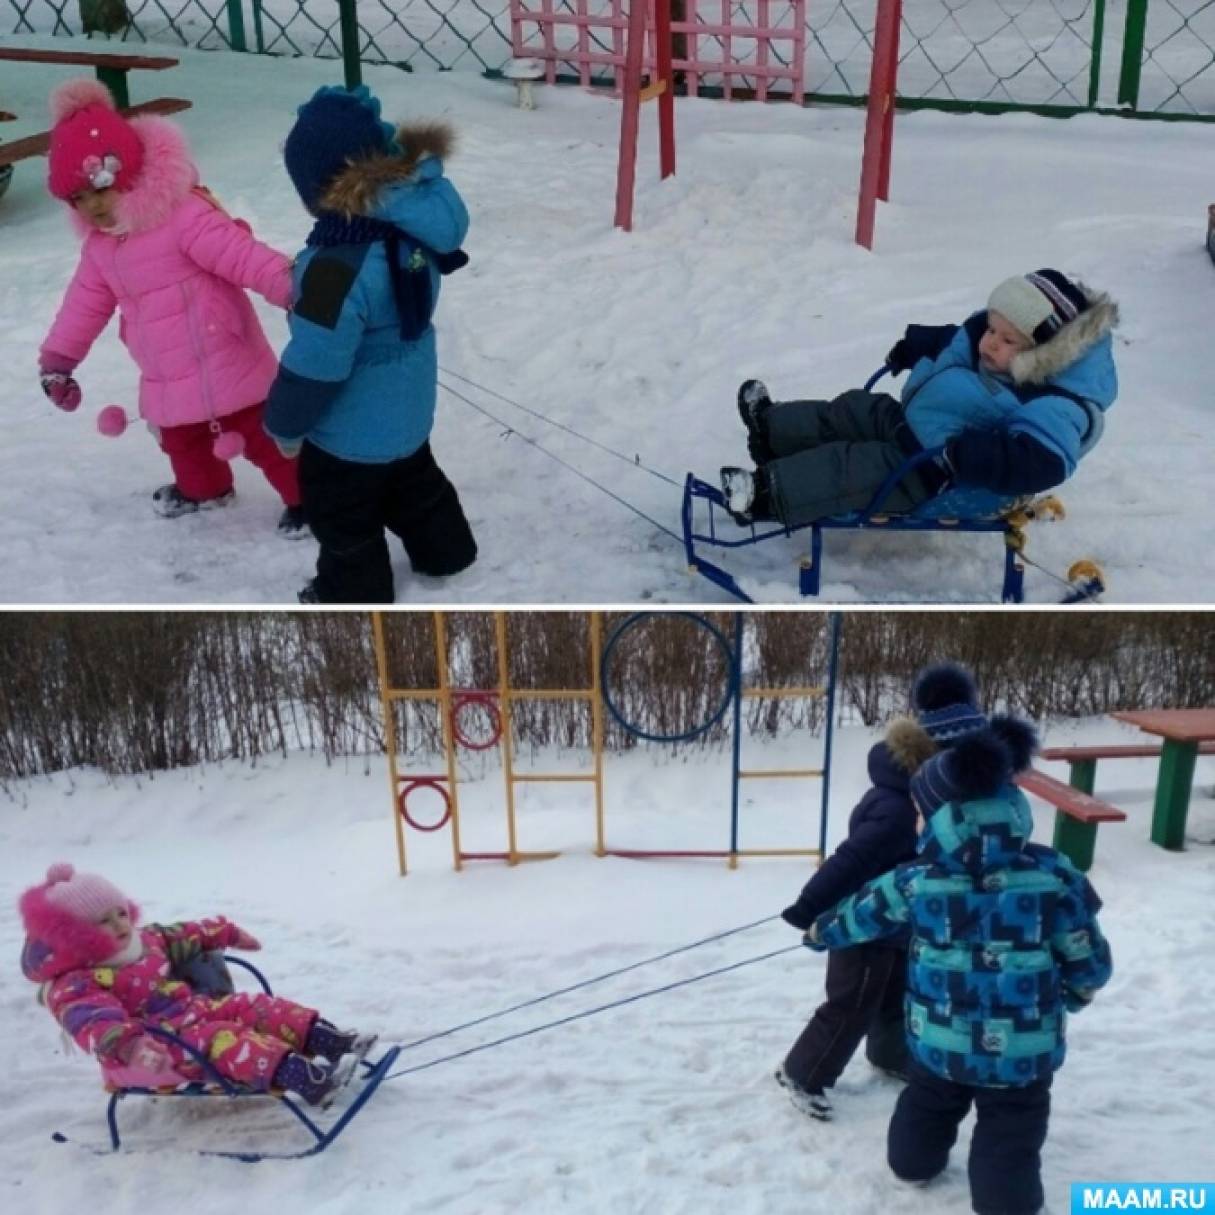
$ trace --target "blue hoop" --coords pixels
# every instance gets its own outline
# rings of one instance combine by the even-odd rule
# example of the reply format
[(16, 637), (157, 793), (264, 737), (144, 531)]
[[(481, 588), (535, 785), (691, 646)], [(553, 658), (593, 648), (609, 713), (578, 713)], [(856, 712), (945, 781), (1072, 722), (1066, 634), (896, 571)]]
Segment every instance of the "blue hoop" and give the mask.
[[(646, 741), (665, 743), (688, 741), (708, 731), (723, 717), (738, 693), (739, 677), (737, 657), (723, 633), (705, 617), (691, 612), (662, 612), (649, 611), (632, 614), (618, 625), (604, 647), (600, 662), (600, 687), (603, 700), (612, 718), (627, 732)], [(650, 733), (627, 721), (612, 700), (608, 688), (609, 664), (616, 644), (627, 630), (652, 617), (670, 618), (682, 617), (707, 630), (717, 642), (726, 660), (728, 671), (725, 693), (720, 704), (704, 723), (686, 732), (668, 735)]]

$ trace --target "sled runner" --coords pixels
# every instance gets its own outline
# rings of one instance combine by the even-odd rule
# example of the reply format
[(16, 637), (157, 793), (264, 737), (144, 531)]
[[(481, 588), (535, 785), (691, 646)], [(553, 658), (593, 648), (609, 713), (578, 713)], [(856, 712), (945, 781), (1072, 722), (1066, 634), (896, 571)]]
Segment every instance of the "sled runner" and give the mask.
[[(821, 586), (823, 531), (828, 530), (863, 530), (994, 533), (1003, 537), (1004, 547), (1001, 602), (1023, 603), (1026, 529), (1032, 521), (1063, 519), (1063, 503), (1051, 494), (1002, 498), (984, 489), (950, 487), (905, 515), (884, 513), (882, 509), (894, 488), (917, 467), (942, 455), (943, 447), (917, 452), (892, 471), (863, 510), (847, 512), (790, 527), (770, 520), (741, 526), (731, 518), (722, 489), (689, 473), (685, 480), (681, 518), (688, 568), (745, 602), (752, 602), (733, 575), (704, 555), (703, 546), (730, 549), (747, 547), (810, 528), (810, 552), (799, 560), (798, 589), (802, 596), (818, 595)], [(1105, 589), (1101, 571), (1093, 561), (1076, 562), (1061, 581), (1070, 588), (1064, 603), (1093, 599)], [(697, 502), (707, 503), (707, 530), (697, 530)], [(1098, 412), (1085, 443), (1090, 447), (1099, 436), (1102, 423)], [(869, 390), (887, 371), (882, 367), (864, 386)]]
[[(202, 1054), (173, 1033), (145, 1025), (145, 1032), (175, 1045), (194, 1059), (207, 1079), (194, 1082), (174, 1071), (153, 1072), (131, 1067), (102, 1067), (103, 1081), (110, 1095), (106, 1113), (112, 1151), (121, 1150), (117, 1113), (119, 1102), (131, 1096), (275, 1100), (288, 1109), (313, 1137), (312, 1145), (296, 1151), (278, 1152), (198, 1150), (199, 1155), (216, 1156), (251, 1163), (267, 1159), (297, 1159), (319, 1154), (332, 1144), (369, 1101), (388, 1074), (401, 1049), (392, 1045), (374, 1064), (359, 1058), (352, 1069), (351, 1086), (357, 1090), (336, 1121), (325, 1130), (301, 1105), (297, 1099), (281, 1090), (264, 1091), (249, 1089), (223, 1077)], [(226, 964), (233, 963), (253, 973), (266, 995), (273, 992), (260, 970), (242, 959), (214, 953), (201, 956), (183, 969), (183, 975), (199, 990), (219, 995), (235, 990)], [(69, 1142), (63, 1134), (56, 1132), (52, 1137), (57, 1143)]]

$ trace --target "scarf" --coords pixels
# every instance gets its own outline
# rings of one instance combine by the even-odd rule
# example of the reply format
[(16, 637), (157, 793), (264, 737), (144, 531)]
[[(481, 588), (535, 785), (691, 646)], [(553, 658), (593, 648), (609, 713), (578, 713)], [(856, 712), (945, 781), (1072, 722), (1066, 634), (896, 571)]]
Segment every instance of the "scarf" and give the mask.
[(360, 215), (348, 217), (334, 212), (322, 212), (305, 242), (310, 247), (332, 247), (342, 245), (360, 245), (383, 241), (392, 289), (400, 320), (400, 336), (403, 341), (416, 341), (430, 325), (434, 307), (429, 268), (432, 261), (441, 274), (448, 274), (468, 263), (468, 257), (461, 249), (449, 254), (436, 254), (391, 223)]

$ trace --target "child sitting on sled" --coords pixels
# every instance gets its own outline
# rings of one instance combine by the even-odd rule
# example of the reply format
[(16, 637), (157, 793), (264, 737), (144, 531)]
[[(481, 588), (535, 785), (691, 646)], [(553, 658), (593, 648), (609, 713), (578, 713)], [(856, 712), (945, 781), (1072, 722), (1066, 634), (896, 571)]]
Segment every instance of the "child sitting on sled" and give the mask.
[(121, 1083), (155, 1086), (160, 1076), (168, 1083), (206, 1078), (198, 1062), (178, 1045), (145, 1032), (148, 1026), (169, 1031), (205, 1056), (220, 1076), (255, 1092), (289, 1089), (311, 1104), (323, 1104), (351, 1078), (376, 1037), (338, 1029), (312, 1009), (267, 994), (204, 995), (178, 976), (182, 967), (211, 949), (260, 949), (258, 940), (223, 917), (171, 924), (139, 926), (139, 908), (104, 877), (76, 872), (70, 864), (55, 864), (48, 870), (45, 882), (26, 891), (18, 903), (26, 933), (21, 966), (27, 978), (42, 985), (39, 997), (73, 1041), (96, 1057), (110, 1077)]
[(742, 524), (775, 519), (790, 527), (866, 507), (889, 475), (913, 455), (941, 447), (941, 455), (918, 466), (893, 487), (881, 508), (894, 513), (907, 513), (951, 487), (987, 489), (995, 500), (1040, 492), (1063, 482), (1100, 435), (1103, 415), (1118, 393), (1111, 334), (1119, 309), (1107, 294), (1093, 291), (1049, 268), (1000, 282), (985, 308), (959, 325), (910, 326), (885, 360), (892, 373), (910, 372), (900, 398), (855, 388), (831, 400), (772, 401), (763, 383), (749, 379), (738, 390), (738, 407), (757, 469), (721, 468), (722, 489), (732, 515)]

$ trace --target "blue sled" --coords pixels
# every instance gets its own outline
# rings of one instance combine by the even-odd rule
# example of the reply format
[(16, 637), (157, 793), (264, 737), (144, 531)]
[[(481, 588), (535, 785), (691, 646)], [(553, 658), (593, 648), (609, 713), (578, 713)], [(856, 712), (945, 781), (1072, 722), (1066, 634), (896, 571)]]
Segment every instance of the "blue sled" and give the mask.
[[(333, 1143), (365, 1106), (389, 1073), (400, 1052), (400, 1046), (391, 1046), (376, 1063), (361, 1061), (362, 1077), (351, 1082), (358, 1089), (357, 1094), (333, 1125), (324, 1130), (294, 1099), (282, 1092), (266, 1093), (247, 1089), (233, 1083), (218, 1073), (208, 1059), (172, 1033), (145, 1025), (145, 1032), (176, 1045), (195, 1059), (207, 1077), (205, 1081), (169, 1090), (138, 1087), (125, 1087), (112, 1091), (106, 1113), (113, 1153), (122, 1147), (116, 1114), (119, 1101), (129, 1096), (241, 1099), (259, 1098), (276, 1100), (290, 1111), (315, 1140), (309, 1147), (295, 1152), (278, 1153), (246, 1151), (196, 1150), (196, 1154), (253, 1163), (268, 1159), (289, 1160), (317, 1155)], [(216, 952), (194, 960), (191, 977), (200, 990), (223, 991), (232, 989), (225, 963), (235, 963), (256, 976), (264, 991), (270, 993), (270, 986), (256, 967), (236, 957), (223, 957)], [(70, 1142), (64, 1134), (56, 1131), (51, 1138), (58, 1143)]]
[[(685, 482), (681, 515), (685, 553), (689, 567), (742, 601), (753, 602), (730, 573), (705, 557), (697, 548), (698, 544), (730, 549), (749, 546), (811, 528), (811, 555), (800, 564), (798, 581), (799, 593), (811, 597), (820, 592), (822, 564), (822, 534), (824, 530), (853, 530), (982, 532), (1000, 534), (1005, 542), (1001, 601), (1016, 604), (1023, 602), (1024, 564), (1017, 558), (1021, 536), (1007, 520), (994, 513), (979, 518), (953, 517), (938, 513), (955, 505), (956, 492), (947, 492), (908, 515), (881, 515), (880, 508), (894, 486), (913, 468), (937, 454), (929, 450), (912, 457), (890, 475), (864, 511), (851, 512), (792, 527), (775, 524), (755, 524), (743, 529), (730, 518), (729, 526), (740, 538), (725, 538), (717, 533), (716, 510), (726, 513), (726, 503), (721, 489), (688, 473)], [(708, 532), (695, 530), (694, 512), (697, 499), (708, 502)]]

